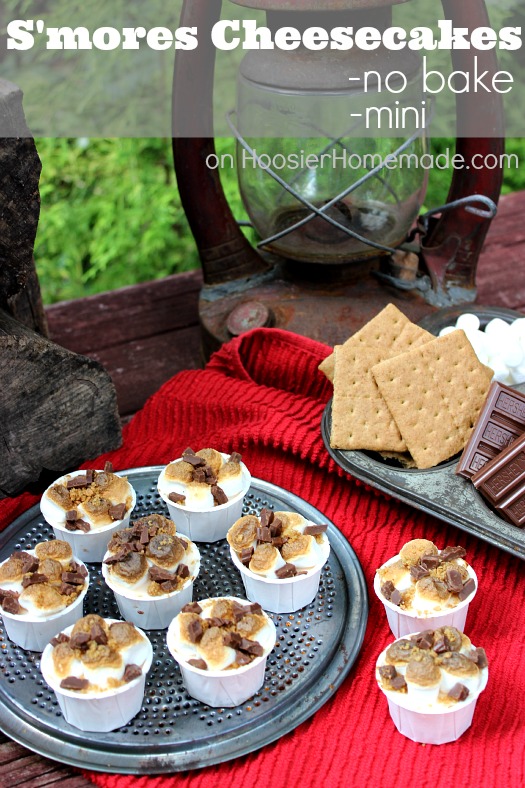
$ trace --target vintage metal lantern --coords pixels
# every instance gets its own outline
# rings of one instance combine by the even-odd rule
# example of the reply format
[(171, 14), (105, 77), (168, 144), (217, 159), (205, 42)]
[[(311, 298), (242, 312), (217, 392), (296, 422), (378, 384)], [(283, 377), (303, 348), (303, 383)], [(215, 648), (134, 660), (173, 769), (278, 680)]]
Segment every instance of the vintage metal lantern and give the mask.
[[(404, 73), (412, 103), (431, 112), (421, 87), (419, 54), (410, 50), (365, 52), (361, 50), (313, 52), (301, 47), (293, 51), (261, 50), (247, 52), (238, 71), (237, 111), (228, 113), (230, 127), (237, 140), (239, 188), (248, 214), (260, 240), (256, 248), (249, 243), (232, 214), (221, 186), (219, 170), (208, 166), (214, 151), (212, 98), (215, 54), (208, 48), (177, 52), (174, 83), (174, 158), (181, 199), (198, 247), (204, 274), (200, 311), (205, 354), (251, 327), (271, 324), (333, 344), (341, 342), (387, 303), (394, 302), (413, 319), (419, 319), (431, 309), (474, 300), (476, 264), (500, 194), (502, 167), (480, 169), (468, 166), (474, 156), (503, 153), (502, 108), (497, 94), (485, 99), (484, 110), (496, 135), (486, 139), (467, 134), (472, 97), (458, 94), (457, 109), (466, 121), (467, 135), (456, 140), (456, 150), (464, 157), (467, 167), (454, 171), (446, 205), (419, 217), (429, 175), (421, 168), (394, 170), (375, 164), (371, 154), (425, 153), (428, 144), (426, 121), (390, 138), (360, 137), (358, 127), (364, 113), (359, 111), (364, 95), (363, 74), (374, 71), (380, 81), (389, 73)], [(324, 28), (392, 25), (392, 6), (408, 0), (235, 0), (236, 4), (266, 11), (266, 25), (272, 32), (289, 25), (302, 32), (317, 25)], [(221, 15), (221, 0), (185, 0), (180, 24), (197, 27), (201, 38), (207, 38)], [(442, 0), (444, 15), (456, 25), (471, 28), (488, 24), (484, 0)], [(191, 138), (184, 119), (201, 110), (205, 98), (207, 134)], [(465, 66), (467, 54), (461, 50), (452, 52), (453, 67)], [(495, 55), (488, 51), (480, 53), (484, 67), (495, 68)], [(325, 166), (307, 167), (308, 156), (314, 156)], [(349, 156), (366, 164), (349, 169)]]

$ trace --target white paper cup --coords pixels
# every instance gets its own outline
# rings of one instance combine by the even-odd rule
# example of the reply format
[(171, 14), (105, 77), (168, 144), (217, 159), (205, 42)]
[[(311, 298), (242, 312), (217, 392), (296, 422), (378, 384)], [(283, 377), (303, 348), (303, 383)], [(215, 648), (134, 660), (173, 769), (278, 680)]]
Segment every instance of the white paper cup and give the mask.
[[(200, 565), (200, 560), (194, 573), (181, 589), (158, 597), (144, 598), (133, 597), (131, 590), (128, 594), (123, 593), (122, 586), (117, 586), (113, 584), (106, 564), (102, 563), (102, 574), (106, 583), (113, 593), (120, 612), (123, 618), (145, 630), (154, 630), (167, 628), (172, 620), (181, 610), (184, 606), (192, 601), (194, 582), (199, 573)], [(108, 557), (112, 554), (108, 552), (103, 559)]]
[(245, 465), (241, 462), (243, 485), (241, 492), (224, 504), (216, 506), (207, 511), (195, 511), (184, 505), (176, 504), (169, 500), (168, 496), (159, 489), (159, 494), (168, 507), (170, 517), (175, 524), (178, 533), (186, 536), (195, 542), (215, 542), (226, 538), (226, 534), (233, 523), (242, 516), (244, 497), (251, 485), (251, 476)]
[[(216, 671), (199, 669), (190, 665), (179, 656), (176, 650), (175, 632), (175, 622), (171, 622), (167, 635), (167, 643), (169, 651), (180, 667), (184, 685), (189, 694), (193, 697), (211, 707), (235, 707), (245, 702), (255, 694), (263, 684), (267, 659), (271, 650), (260, 657), (256, 658), (249, 664), (233, 670)], [(269, 616), (267, 619), (275, 632), (275, 627)], [(241, 598), (237, 602), (244, 603)]]
[(326, 554), (323, 561), (306, 574), (280, 580), (261, 577), (250, 570), (241, 563), (235, 551), (230, 546), (230, 553), (232, 561), (241, 574), (247, 598), (250, 602), (258, 602), (264, 609), (274, 613), (291, 613), (303, 608), (312, 602), (318, 591), (321, 573), (330, 553), (330, 545), (326, 539)]
[[(89, 586), (89, 573), (86, 577), (86, 582), (83, 590), (71, 605), (59, 612), (52, 615), (40, 618), (35, 616), (21, 615), (14, 615), (0, 609), (0, 613), (9, 639), (24, 649), (32, 651), (42, 651), (53, 637), (63, 628), (71, 626), (83, 616), (83, 602)], [(74, 559), (77, 563), (82, 564), (75, 556)]]
[[(132, 502), (125, 518), (99, 528), (93, 528), (87, 533), (80, 531), (68, 531), (65, 526), (65, 511), (63, 520), (59, 521), (56, 517), (56, 507), (50, 506), (50, 502), (45, 498), (47, 490), (42, 497), (40, 504), (41, 511), (44, 518), (53, 529), (55, 537), (69, 543), (75, 555), (79, 556), (83, 562), (101, 563), (112, 535), (117, 531), (128, 527), (131, 514), (136, 504), (136, 493), (130, 483)], [(71, 478), (86, 473), (81, 470), (66, 475)], [(56, 480), (51, 486), (62, 483), (65, 478), (65, 475)]]
[[(383, 689), (378, 679), (378, 685), (388, 701), (389, 712), (396, 728), (400, 733), (415, 742), (426, 744), (443, 744), (457, 740), (471, 725), (477, 700), (479, 696), (486, 686), (488, 679), (488, 668), (484, 668), (480, 685), (476, 692), (471, 692), (466, 700), (440, 708), (426, 708), (424, 712), (414, 710), (413, 706), (414, 702), (408, 695)], [(381, 654), (376, 667), (380, 665), (383, 654)]]
[[(447, 626), (454, 627), (460, 631), (464, 631), (469, 604), (477, 593), (478, 583), (477, 577), (471, 566), (467, 565), (468, 576), (473, 579), (476, 585), (474, 592), (465, 600), (454, 607), (423, 616), (412, 612), (403, 610), (385, 598), (381, 592), (381, 580), (377, 572), (374, 579), (374, 590), (377, 596), (384, 606), (391, 632), (397, 638), (428, 629), (435, 629)], [(400, 559), (398, 554), (382, 566), (387, 566)]]
[[(44, 679), (54, 692), (65, 720), (71, 725), (83, 731), (108, 732), (126, 725), (140, 710), (143, 703), (146, 675), (151, 666), (153, 651), (150, 641), (145, 634), (141, 632), (149, 645), (149, 654), (143, 667), (141, 676), (120, 687), (88, 695), (61, 688), (59, 683), (55, 680), (52, 670), (52, 645), (46, 646), (42, 655), (40, 667)], [(68, 627), (64, 634), (70, 634), (72, 627)], [(106, 619), (109, 623), (113, 623), (114, 619)], [(54, 637), (59, 633), (55, 630)]]

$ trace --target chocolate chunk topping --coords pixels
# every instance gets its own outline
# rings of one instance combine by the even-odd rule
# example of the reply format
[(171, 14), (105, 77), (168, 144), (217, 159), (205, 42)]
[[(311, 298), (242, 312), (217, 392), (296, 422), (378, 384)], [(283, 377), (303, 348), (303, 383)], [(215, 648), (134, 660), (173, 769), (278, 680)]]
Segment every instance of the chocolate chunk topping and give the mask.
[(446, 640), (444, 636), (440, 636), (442, 637), (437, 638), (434, 644), (433, 649), (437, 654), (445, 653), (445, 652), (449, 651), (448, 645)]
[(245, 608), (246, 613), (258, 614), (262, 614), (262, 607), (260, 603), (255, 602), (245, 607), (247, 608)]
[(112, 555), (107, 557), (103, 562), (104, 564), (111, 565), (118, 563), (124, 560), (132, 551), (131, 545), (123, 545), (121, 549), (117, 552)]
[(114, 472), (114, 468), (112, 462), (110, 461), (106, 461), (103, 469), (105, 473), (112, 473)]
[(439, 566), (443, 559), (439, 555), (431, 554), (424, 554), (420, 560), (420, 564), (424, 569), (429, 570), (435, 569)]
[(232, 603), (232, 614), (236, 623), (239, 621), (249, 612), (252, 612), (251, 607), (246, 607), (237, 603)]
[(431, 649), (434, 644), (434, 634), (433, 630), (426, 630), (426, 631), (419, 633), (415, 636), (411, 638), (416, 644), (418, 648), (425, 650)]
[(73, 522), (66, 522), (65, 526), (66, 530), (71, 531), (75, 531), (79, 530), (85, 533), (90, 532), (91, 528), (90, 524), (85, 521), (81, 519), (79, 519)]
[(175, 574), (166, 570), (156, 566), (149, 567), (148, 574), (149, 578), (154, 582), (162, 583), (167, 581), (172, 582), (176, 580)]
[(296, 566), (290, 563), (286, 563), (286, 564), (275, 571), (275, 574), (278, 579), (285, 579), (290, 577), (294, 577), (297, 573)]
[(213, 485), (211, 488), (211, 492), (214, 499), (218, 506), (227, 503), (228, 499), (226, 495), (222, 489), (217, 485)]
[(443, 562), (456, 560), (462, 558), (466, 555), (466, 551), (463, 547), (457, 546), (448, 546), (443, 549), (440, 553), (440, 557)]
[(488, 666), (488, 661), (485, 650), (482, 648), (478, 647), (467, 656), (474, 662), (475, 662), (480, 670)]
[(115, 521), (124, 519), (126, 512), (126, 504), (124, 503), (114, 505), (110, 506), (108, 512), (110, 517)]
[(452, 699), (459, 702), (465, 700), (469, 696), (469, 692), (468, 688), (464, 685), (460, 683), (456, 683), (449, 691), (448, 696)]
[(78, 510), (74, 509), (66, 512), (66, 521), (71, 522), (72, 522), (76, 521), (78, 517), (77, 511)]
[(381, 585), (380, 589), (383, 596), (390, 601), (392, 593), (395, 591), (395, 587), (392, 581), (387, 581)]
[(38, 568), (40, 562), (35, 556), (31, 555), (27, 555), (22, 558), (22, 571), (25, 575), (29, 572), (35, 572)]
[(191, 456), (195, 456), (195, 452), (194, 451), (190, 446), (183, 451), (182, 456), (185, 459), (187, 455)]
[(238, 648), (239, 650), (256, 657), (263, 656), (264, 650), (261, 644), (255, 641), (246, 638), (242, 638)]
[(390, 599), (391, 603), (397, 606), (399, 606), (400, 605), (402, 600), (402, 596), (400, 592), (396, 589), (394, 589), (391, 594)]
[(141, 676), (142, 672), (141, 668), (137, 664), (130, 663), (126, 665), (123, 676), (123, 680), (126, 682), (130, 682), (135, 679)]
[(47, 575), (35, 572), (29, 576), (23, 578), (22, 583), (22, 587), (26, 588), (33, 585), (47, 583), (49, 579)]
[(90, 634), (83, 632), (79, 632), (70, 637), (70, 642), (71, 648), (76, 648), (83, 649), (87, 648), (87, 646), (90, 640)]
[(50, 644), (55, 647), (60, 644), (64, 643), (68, 643), (70, 639), (66, 634), (62, 633), (61, 633), (55, 637), (54, 636), (50, 642)]
[(217, 481), (217, 477), (214, 473), (212, 469), (209, 465), (206, 465), (204, 469), (205, 482), (210, 485), (216, 485)]
[(86, 478), (88, 485), (92, 483), (94, 480), (94, 476), (95, 472), (93, 469), (89, 469), (87, 470), (86, 471)]
[(328, 524), (320, 524), (318, 525), (312, 525), (305, 527), (303, 533), (307, 535), (311, 535), (313, 536), (321, 534), (326, 533), (328, 529)]
[(266, 508), (264, 507), (261, 511), (260, 515), (260, 519), (261, 527), (264, 528), (269, 526), (273, 523), (274, 519), (274, 513)]
[(393, 689), (398, 691), (404, 689), (406, 686), (406, 682), (403, 676), (399, 675), (396, 675), (390, 682), (390, 684)]
[(379, 675), (384, 679), (391, 681), (397, 674), (396, 668), (392, 665), (384, 665), (379, 668)]
[(144, 526), (141, 531), (139, 540), (141, 545), (146, 546), (149, 542), (150, 541), (149, 530), (148, 526)]
[(84, 578), (88, 576), (88, 571), (86, 567), (82, 564), (80, 564), (74, 561), (73, 560), (70, 564), (70, 571), (75, 572), (83, 576)]
[(183, 456), (183, 460), (191, 465), (195, 468), (201, 467), (206, 465), (206, 461), (201, 457), (194, 454), (185, 453)]
[(202, 659), (190, 659), (187, 664), (188, 664), (193, 667), (202, 670), (207, 670), (207, 663)]
[(174, 503), (182, 503), (186, 500), (186, 496), (176, 492), (173, 492), (168, 495), (169, 500)]
[(187, 579), (190, 575), (190, 571), (188, 566), (184, 564), (179, 564), (179, 565), (176, 571), (176, 576), (182, 579)]
[(281, 547), (286, 543), (287, 539), (284, 538), (279, 536), (280, 537), (272, 537), (271, 542), (271, 544), (275, 547), (279, 549)]
[(187, 604), (182, 608), (181, 612), (186, 613), (194, 613), (199, 614), (202, 612), (202, 608), (200, 606), (197, 602), (192, 602)]
[(203, 629), (201, 621), (196, 619), (188, 623), (188, 635), (190, 642), (195, 643), (199, 642), (202, 637), (203, 633)]
[(410, 567), (410, 572), (411, 578), (416, 582), (421, 579), (425, 577), (429, 576), (429, 571), (424, 567), (418, 564)]
[(239, 633), (235, 632), (227, 632), (223, 637), (223, 641), (224, 645), (229, 646), (235, 649), (239, 648), (242, 641), (242, 637)]
[(272, 539), (281, 536), (282, 530), (282, 521), (278, 518), (274, 518), (270, 526), (270, 532)]
[(270, 530), (270, 528), (266, 527), (258, 527), (256, 530), (256, 537), (258, 542), (265, 543), (272, 543), (272, 536)]
[(206, 474), (204, 468), (196, 468), (193, 473), (193, 481), (200, 483), (206, 483)]
[(472, 578), (469, 578), (463, 586), (462, 590), (459, 592), (458, 596), (461, 601), (466, 600), (470, 595), (474, 593), (476, 587), (475, 582)]
[(62, 595), (69, 596), (77, 593), (78, 589), (78, 587), (70, 585), (67, 584), (62, 582), (59, 589), (59, 593)]
[(81, 573), (69, 572), (63, 572), (61, 576), (61, 580), (65, 583), (72, 585), (84, 585), (85, 578)]
[(461, 574), (457, 569), (448, 568), (446, 572), (446, 584), (449, 591), (453, 593), (459, 593), (463, 588), (463, 582)]
[(243, 548), (240, 554), (240, 560), (243, 565), (248, 566), (252, 557), (254, 553), (254, 547), (248, 548)]
[(3, 596), (1, 603), (2, 610), (13, 615), (16, 615), (20, 613), (22, 609), (18, 601), (18, 596), (13, 593), (13, 595)]
[(67, 690), (81, 690), (85, 689), (89, 686), (89, 682), (87, 679), (83, 679), (73, 676), (69, 676), (61, 681), (60, 687)]
[(212, 617), (205, 620), (209, 627), (216, 627), (220, 628), (232, 625), (231, 624), (231, 621), (220, 617)]
[(237, 452), (232, 452), (232, 453), (229, 458), (229, 462), (238, 464), (241, 462), (242, 458), (241, 454)]
[(100, 624), (94, 624), (90, 630), (90, 639), (96, 643), (100, 645), (106, 645), (108, 641), (107, 635), (104, 630)]
[(67, 489), (80, 488), (89, 486), (90, 482), (88, 482), (86, 475), (80, 475), (68, 480), (66, 484)]

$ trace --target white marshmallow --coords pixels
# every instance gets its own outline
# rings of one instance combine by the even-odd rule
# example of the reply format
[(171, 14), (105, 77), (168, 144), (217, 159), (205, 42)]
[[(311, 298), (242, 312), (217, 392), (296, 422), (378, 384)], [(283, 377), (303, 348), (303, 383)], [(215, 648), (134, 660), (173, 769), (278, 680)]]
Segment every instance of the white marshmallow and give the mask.
[(475, 315), (470, 313), (464, 313), (457, 318), (456, 325), (456, 329), (463, 329), (466, 333), (470, 330), (479, 330), (480, 326), (480, 322), (479, 317)]
[(451, 333), (457, 329), (453, 326), (445, 326), (439, 333), (439, 337), (441, 337)]
[(494, 318), (489, 322), (485, 328), (485, 334), (490, 337), (496, 337), (500, 339), (508, 338), (510, 333), (510, 328), (509, 324), (500, 318)]

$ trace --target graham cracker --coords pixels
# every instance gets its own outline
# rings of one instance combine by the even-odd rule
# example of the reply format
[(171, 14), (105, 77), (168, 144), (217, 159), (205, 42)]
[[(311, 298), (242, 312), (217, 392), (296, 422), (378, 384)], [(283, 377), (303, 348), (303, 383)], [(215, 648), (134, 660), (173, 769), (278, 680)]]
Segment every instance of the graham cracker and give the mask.
[(493, 376), (493, 371), (479, 362), (470, 343), (462, 330), (458, 330), (377, 364), (372, 369), (372, 374), (404, 440), (418, 468), (430, 468), (453, 456), (464, 448), (484, 402)]
[(333, 383), (335, 370), (335, 351), (339, 346), (335, 346), (333, 352), (327, 357), (321, 363), (318, 368), (328, 379), (329, 381)]
[(390, 304), (345, 343), (334, 350), (334, 395), (332, 405), (332, 420), (331, 447), (341, 449), (365, 449), (404, 452), (407, 447), (375, 381), (370, 369), (381, 361), (396, 356), (412, 347), (431, 341), (435, 337), (409, 321), (394, 305)]

